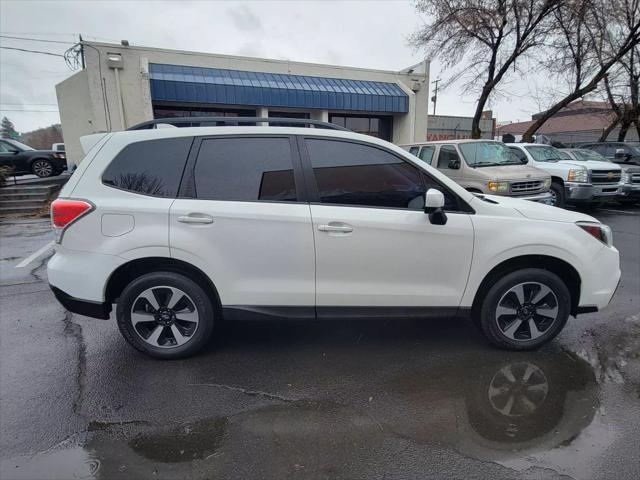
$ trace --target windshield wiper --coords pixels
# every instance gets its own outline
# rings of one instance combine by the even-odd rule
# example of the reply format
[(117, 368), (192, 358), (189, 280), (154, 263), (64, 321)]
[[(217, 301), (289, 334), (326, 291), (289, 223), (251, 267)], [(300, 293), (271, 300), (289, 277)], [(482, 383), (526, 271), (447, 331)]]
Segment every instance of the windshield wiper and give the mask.
[(473, 165), (474, 167), (493, 166), (498, 166), (502, 164), (496, 163), (488, 163), (480, 162), (482, 163), (477, 163)]

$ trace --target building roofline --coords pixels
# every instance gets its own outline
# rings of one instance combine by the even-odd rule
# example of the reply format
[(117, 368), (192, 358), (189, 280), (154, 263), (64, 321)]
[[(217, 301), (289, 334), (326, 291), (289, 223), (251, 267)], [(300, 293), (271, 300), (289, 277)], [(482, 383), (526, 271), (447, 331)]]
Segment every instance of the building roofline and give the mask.
[(376, 69), (316, 63), (274, 59), (257, 57), (223, 54), (204, 52), (198, 52), (155, 47), (137, 46), (133, 45), (125, 46), (120, 44), (89, 41), (81, 41), (82, 44), (90, 45), (94, 47), (115, 48), (126, 50), (146, 51), (168, 53), (196, 56), (202, 56), (221, 59), (232, 59), (244, 61), (256, 61), (284, 65), (288, 65), (292, 64), (301, 66), (312, 67), (330, 68), (350, 71), (371, 72), (387, 74), (410, 76), (417, 75), (425, 75), (421, 73), (417, 74), (411, 73), (411, 74), (401, 71)]

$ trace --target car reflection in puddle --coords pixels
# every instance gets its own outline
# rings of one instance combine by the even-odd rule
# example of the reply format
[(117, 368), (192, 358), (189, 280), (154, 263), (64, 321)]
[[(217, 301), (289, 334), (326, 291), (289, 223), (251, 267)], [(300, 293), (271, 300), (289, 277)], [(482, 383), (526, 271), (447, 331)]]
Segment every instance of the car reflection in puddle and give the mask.
[[(375, 401), (352, 394), (350, 401), (332, 399), (283, 401), (238, 413), (228, 417), (214, 416), (188, 423), (163, 427), (153, 424), (102, 428), (90, 433), (84, 448), (100, 466), (87, 477), (108, 478), (250, 478), (261, 472), (268, 478), (284, 477), (301, 468), (306, 475), (322, 473), (332, 476), (366, 478), (382, 473), (390, 475), (403, 469), (403, 455), (388, 455), (399, 443), (409, 443), (424, 454), (424, 468), (429, 468), (429, 454), (437, 448), (452, 449), (466, 457), (495, 462), (507, 462), (570, 444), (592, 421), (598, 406), (596, 381), (590, 364), (566, 352), (511, 353), (492, 351), (481, 356), (475, 364), (466, 365), (462, 377), (454, 356), (445, 356), (436, 364), (408, 372), (399, 370), (397, 375), (386, 374), (375, 388), (379, 393)], [(26, 464), (21, 466), (21, 473), (33, 473)], [(47, 465), (41, 457), (37, 465)]]

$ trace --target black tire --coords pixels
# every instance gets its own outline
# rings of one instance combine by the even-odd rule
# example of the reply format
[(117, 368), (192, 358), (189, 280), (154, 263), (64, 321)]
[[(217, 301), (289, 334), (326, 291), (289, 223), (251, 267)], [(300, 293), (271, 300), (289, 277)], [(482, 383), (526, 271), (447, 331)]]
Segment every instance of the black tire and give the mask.
[(565, 194), (564, 185), (557, 181), (553, 181), (550, 187), (550, 191), (555, 197), (555, 203), (552, 203), (552, 205), (560, 208), (564, 208), (566, 202), (565, 198)]
[[(481, 304), (479, 311), (479, 327), (490, 343), (499, 348), (511, 350), (533, 350), (552, 340), (562, 329), (566, 323), (571, 309), (571, 295), (565, 283), (555, 274), (546, 270), (531, 268), (516, 271), (499, 278), (487, 293)], [(536, 283), (547, 287), (554, 293), (557, 312), (554, 321), (546, 328), (541, 330), (542, 334), (537, 338), (527, 339), (525, 324), (519, 340), (510, 338), (500, 329), (497, 312), (498, 304), (503, 297), (513, 288), (521, 284)]]
[[(188, 357), (194, 355), (206, 345), (211, 337), (214, 325), (214, 319), (219, 317), (216, 305), (205, 290), (197, 283), (183, 275), (173, 272), (160, 271), (143, 275), (127, 285), (118, 300), (116, 312), (119, 330), (129, 344), (141, 352), (153, 357), (163, 359), (175, 359)], [(181, 290), (188, 298), (188, 304), (193, 307), (199, 318), (195, 329), (183, 345), (154, 346), (146, 342), (134, 326), (131, 319), (134, 304), (142, 293), (154, 287), (171, 287)], [(150, 329), (161, 325), (151, 322), (144, 322), (151, 325)], [(175, 338), (177, 337), (168, 331), (166, 336)], [(166, 325), (162, 331), (166, 333)]]
[(32, 162), (31, 167), (32, 173), (36, 175), (41, 178), (45, 178), (50, 177), (54, 175), (56, 170), (51, 161), (42, 158), (38, 158)]

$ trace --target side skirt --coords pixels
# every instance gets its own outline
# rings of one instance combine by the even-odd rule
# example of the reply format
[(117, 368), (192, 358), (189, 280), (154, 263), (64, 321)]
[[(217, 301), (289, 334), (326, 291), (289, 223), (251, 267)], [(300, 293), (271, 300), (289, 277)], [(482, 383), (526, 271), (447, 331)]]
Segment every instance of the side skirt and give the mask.
[(316, 307), (308, 306), (254, 306), (232, 305), (222, 307), (223, 318), (228, 321), (259, 321), (279, 319), (311, 320), (318, 319), (404, 319), (441, 318), (468, 318), (471, 312), (471, 308), (457, 307), (368, 307), (320, 306)]

